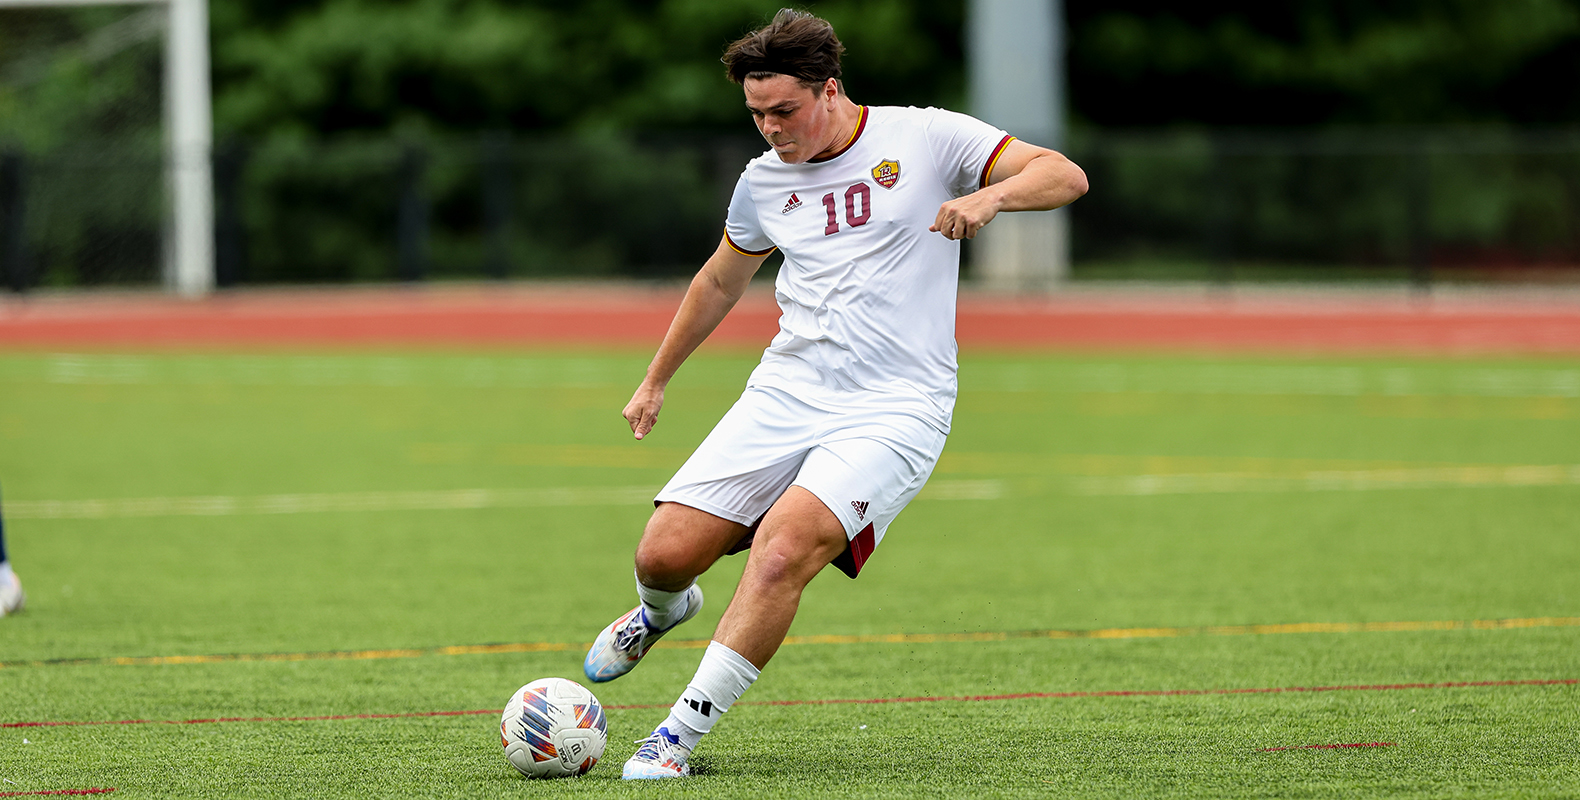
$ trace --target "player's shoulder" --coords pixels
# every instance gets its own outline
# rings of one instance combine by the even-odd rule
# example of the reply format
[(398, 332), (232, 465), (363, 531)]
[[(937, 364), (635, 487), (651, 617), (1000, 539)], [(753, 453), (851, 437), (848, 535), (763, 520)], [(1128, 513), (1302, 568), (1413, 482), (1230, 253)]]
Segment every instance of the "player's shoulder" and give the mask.
[(966, 114), (937, 107), (893, 106), (875, 106), (869, 108), (875, 122), (886, 122), (896, 124), (908, 124), (929, 127), (941, 124), (949, 125), (980, 121)]
[(794, 175), (799, 173), (804, 165), (788, 164), (770, 147), (749, 161), (743, 169), (742, 173), (746, 178), (771, 176)]
[(751, 159), (743, 170), (743, 173), (749, 173), (771, 167), (782, 163), (773, 150), (769, 148), (757, 156)]
[(771, 148), (749, 161), (743, 169), (739, 181), (749, 187), (753, 185), (754, 180), (759, 181), (770, 178), (782, 166), (782, 162)]

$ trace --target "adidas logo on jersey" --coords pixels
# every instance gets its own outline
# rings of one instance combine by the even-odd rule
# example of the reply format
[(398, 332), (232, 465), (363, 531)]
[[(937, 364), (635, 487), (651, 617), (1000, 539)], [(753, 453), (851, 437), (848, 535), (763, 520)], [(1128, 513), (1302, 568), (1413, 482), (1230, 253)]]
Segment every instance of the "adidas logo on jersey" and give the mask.
[(788, 201), (782, 210), (781, 214), (787, 214), (801, 207), (802, 206), (802, 202), (795, 193), (792, 193)]
[(869, 501), (852, 501), (851, 506), (858, 512), (858, 520), (864, 520), (865, 513), (869, 505)]

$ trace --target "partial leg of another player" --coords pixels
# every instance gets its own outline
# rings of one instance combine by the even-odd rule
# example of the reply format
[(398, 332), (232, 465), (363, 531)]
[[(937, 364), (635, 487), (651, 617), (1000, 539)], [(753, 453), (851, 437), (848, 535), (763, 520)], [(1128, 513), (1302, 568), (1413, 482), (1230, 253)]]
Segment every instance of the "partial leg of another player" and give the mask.
[(666, 502), (659, 505), (648, 523), (636, 552), (636, 582), (640, 604), (605, 628), (595, 640), (584, 661), (584, 672), (591, 682), (610, 681), (629, 672), (664, 634), (698, 614), (704, 598), (694, 580), (747, 534), (747, 527), (683, 504)]
[(694, 677), (668, 715), (626, 764), (622, 776), (628, 779), (679, 777), (690, 773), (686, 763), (692, 749), (755, 680), (783, 642), (807, 584), (849, 545), (844, 525), (814, 494), (799, 486), (791, 486), (773, 506), (758, 529), (743, 576)]
[(21, 583), (13, 571), (5, 548), (3, 519), (0, 519), (0, 618), (19, 611), (25, 606), (25, 595), (22, 590)]

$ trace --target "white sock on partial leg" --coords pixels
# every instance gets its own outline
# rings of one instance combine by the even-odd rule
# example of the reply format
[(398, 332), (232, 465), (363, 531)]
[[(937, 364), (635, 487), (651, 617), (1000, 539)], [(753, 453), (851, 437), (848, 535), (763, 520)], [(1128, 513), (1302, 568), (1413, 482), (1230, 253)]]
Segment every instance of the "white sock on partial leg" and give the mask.
[(636, 582), (639, 599), (646, 612), (648, 622), (660, 629), (668, 628), (681, 618), (686, 610), (686, 597), (690, 587), (677, 592), (664, 591), (645, 586), (638, 577)]
[(667, 727), (671, 733), (680, 737), (681, 743), (690, 748), (694, 748), (703, 735), (709, 732), (714, 724), (753, 683), (761, 672), (745, 658), (721, 643), (715, 641), (710, 643), (693, 679), (672, 708), (670, 714), (660, 727)]
[(14, 575), (9, 561), (0, 561), (0, 579), (8, 579)]

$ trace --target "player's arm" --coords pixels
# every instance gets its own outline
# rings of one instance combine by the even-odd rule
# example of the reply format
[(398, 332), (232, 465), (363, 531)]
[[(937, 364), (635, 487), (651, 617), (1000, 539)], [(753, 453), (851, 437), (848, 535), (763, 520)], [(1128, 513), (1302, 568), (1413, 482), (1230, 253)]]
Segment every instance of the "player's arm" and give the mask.
[(1000, 212), (1055, 209), (1071, 203), (1086, 193), (1088, 185), (1084, 171), (1060, 153), (1013, 139), (1005, 148), (988, 176), (988, 185), (977, 191), (942, 204), (931, 230), (951, 239), (972, 238)]
[(676, 315), (643, 380), (623, 412), (636, 439), (642, 439), (653, 427), (663, 403), (664, 390), (681, 365), (719, 324), (743, 294), (750, 280), (768, 255), (747, 255), (733, 247), (726, 236), (692, 281)]

